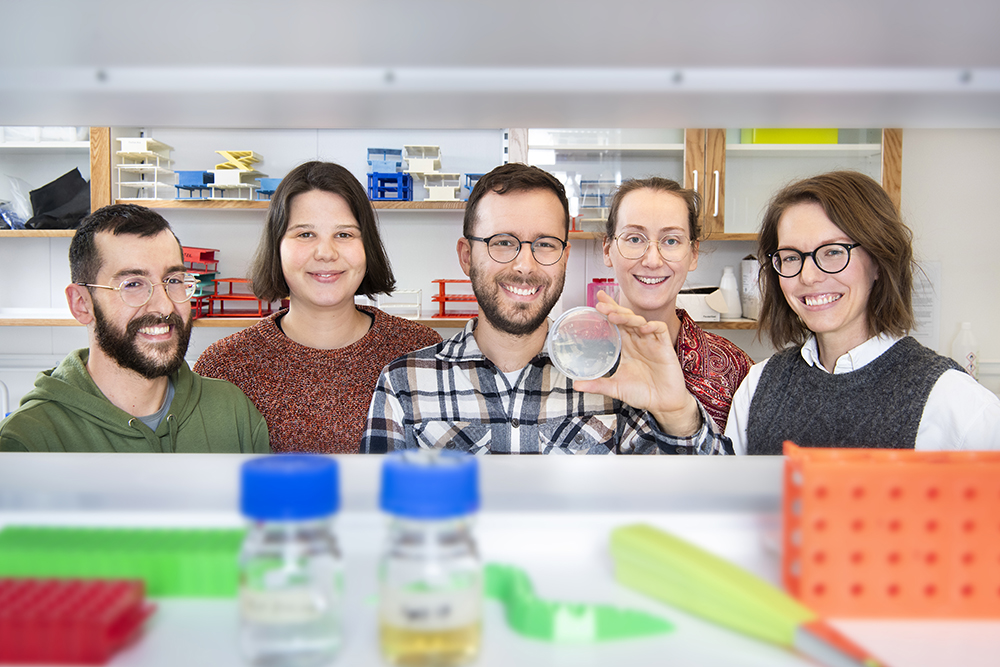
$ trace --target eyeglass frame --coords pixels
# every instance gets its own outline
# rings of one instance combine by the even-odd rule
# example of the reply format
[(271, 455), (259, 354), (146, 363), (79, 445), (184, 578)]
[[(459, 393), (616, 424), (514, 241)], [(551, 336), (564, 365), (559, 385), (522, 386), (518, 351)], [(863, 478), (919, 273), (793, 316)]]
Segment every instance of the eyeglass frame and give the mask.
[[(623, 258), (630, 260), (642, 259), (648, 252), (650, 246), (654, 241), (641, 232), (624, 232), (612, 237), (619, 252)], [(629, 235), (641, 236), (646, 239), (646, 244), (641, 254), (635, 257), (628, 257), (622, 250), (619, 240), (621, 237)], [(655, 241), (658, 253), (663, 261), (680, 261), (676, 259), (669, 259), (664, 256), (661, 247), (662, 238), (683, 238), (689, 247), (695, 243), (692, 239), (679, 235), (668, 234)]]
[[(780, 248), (771, 253), (767, 253), (767, 257), (771, 260), (771, 266), (780, 277), (789, 278), (793, 278), (800, 275), (805, 265), (805, 261), (807, 257), (811, 257), (815, 265), (820, 271), (829, 275), (833, 275), (845, 271), (851, 260), (851, 250), (861, 246), (860, 242), (851, 244), (838, 242), (836, 243), (829, 243), (818, 246), (813, 251), (804, 253), (794, 248)], [(844, 266), (837, 270), (833, 271), (829, 271), (823, 268), (816, 259), (816, 253), (822, 249), (830, 246), (839, 246), (845, 249), (848, 256)], [(801, 263), (798, 271), (791, 275), (785, 275), (780, 272), (775, 264), (775, 258), (778, 253), (783, 251), (788, 251), (793, 252), (799, 255)]]
[[(543, 266), (551, 266), (556, 264), (563, 258), (568, 242), (553, 236), (541, 236), (532, 241), (523, 241), (513, 234), (502, 232), (487, 237), (465, 236), (466, 240), (484, 242), (486, 246), (489, 257), (494, 261), (498, 263), (505, 264), (512, 262), (519, 256), (521, 248), (525, 243), (530, 246), (533, 259), (539, 264)], [(509, 236), (518, 243), (517, 250), (512, 258), (505, 261), (497, 260), (490, 252), (490, 241), (498, 236)], [(534, 244), (543, 239), (550, 239), (554, 241), (558, 241), (562, 245), (559, 256), (552, 262), (547, 264), (539, 261), (535, 253)]]
[[(184, 275), (183, 283), (188, 286), (186, 290), (187, 294), (185, 298), (179, 301), (175, 300), (169, 293), (166, 279), (155, 283), (145, 276), (135, 275), (124, 278), (117, 287), (106, 285), (76, 282), (75, 285), (91, 288), (99, 288), (117, 291), (123, 303), (129, 307), (140, 308), (149, 303), (157, 286), (163, 286), (165, 294), (172, 303), (181, 304), (191, 300), (197, 288), (197, 278), (189, 272), (175, 272), (167, 275)], [(149, 289), (147, 297), (141, 304), (133, 305), (126, 302), (123, 291), (123, 286), (126, 282), (140, 278), (149, 283)]]

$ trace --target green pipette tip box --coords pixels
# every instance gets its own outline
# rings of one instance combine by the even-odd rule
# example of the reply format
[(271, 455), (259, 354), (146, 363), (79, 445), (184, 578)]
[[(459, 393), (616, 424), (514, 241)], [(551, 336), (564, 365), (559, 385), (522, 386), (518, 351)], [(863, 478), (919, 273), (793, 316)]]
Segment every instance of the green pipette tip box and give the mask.
[(136, 578), (145, 580), (148, 595), (154, 597), (235, 597), (238, 583), (238, 554), (244, 535), (243, 529), (107, 528), (9, 526), (0, 531), (0, 576), (17, 577)]

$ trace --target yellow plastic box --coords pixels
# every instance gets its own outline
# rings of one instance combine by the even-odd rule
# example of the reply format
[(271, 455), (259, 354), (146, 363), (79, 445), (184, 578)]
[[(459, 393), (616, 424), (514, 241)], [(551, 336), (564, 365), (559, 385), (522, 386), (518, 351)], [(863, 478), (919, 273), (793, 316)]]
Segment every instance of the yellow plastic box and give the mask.
[(741, 142), (759, 144), (838, 144), (838, 129), (798, 128), (794, 129), (780, 128), (764, 128), (762, 129), (745, 129), (741, 131)]

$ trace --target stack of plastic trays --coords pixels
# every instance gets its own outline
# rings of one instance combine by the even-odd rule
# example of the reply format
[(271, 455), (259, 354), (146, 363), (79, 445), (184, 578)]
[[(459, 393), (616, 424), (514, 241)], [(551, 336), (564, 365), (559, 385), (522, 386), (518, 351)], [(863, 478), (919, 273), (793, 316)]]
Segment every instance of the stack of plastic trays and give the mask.
[(1000, 618), (1000, 456), (1000, 452), (801, 448), (785, 442), (783, 581), (787, 589), (802, 602), (828, 616), (848, 618)]
[(67, 528), (8, 526), (0, 532), (0, 576), (19, 577), (58, 577), (140, 579), (145, 581), (147, 594), (154, 597), (169, 596), (198, 597), (232, 597), (236, 594), (238, 579), (237, 558), (244, 531), (235, 529), (163, 529)]
[(143, 604), (144, 586), (142, 581), (0, 579), (0, 663), (55, 663), (102, 664), (138, 634), (144, 621), (154, 610), (155, 606)]

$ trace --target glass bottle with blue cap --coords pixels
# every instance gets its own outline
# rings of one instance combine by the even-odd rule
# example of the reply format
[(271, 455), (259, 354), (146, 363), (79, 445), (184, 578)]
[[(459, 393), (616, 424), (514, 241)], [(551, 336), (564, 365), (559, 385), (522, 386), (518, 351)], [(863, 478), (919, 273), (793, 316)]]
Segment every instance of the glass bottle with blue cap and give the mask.
[(411, 450), (386, 456), (382, 469), (381, 508), (391, 516), (386, 549), (380, 563), (379, 623), (381, 651), (387, 662), (396, 665), (463, 665), (475, 659), (480, 648), (482, 605), (482, 571), (473, 532), (473, 518), (479, 507), (478, 468), (476, 458), (467, 454), (449, 451)]
[(254, 459), (244, 464), (241, 471), (241, 510), (252, 522), (246, 536), (240, 556), (240, 645), (243, 656), (250, 664), (301, 667), (329, 664), (337, 654), (341, 641), (342, 572), (341, 558), (332, 520), (339, 507), (339, 483), (337, 462), (332, 458), (304, 455), (277, 455)]

